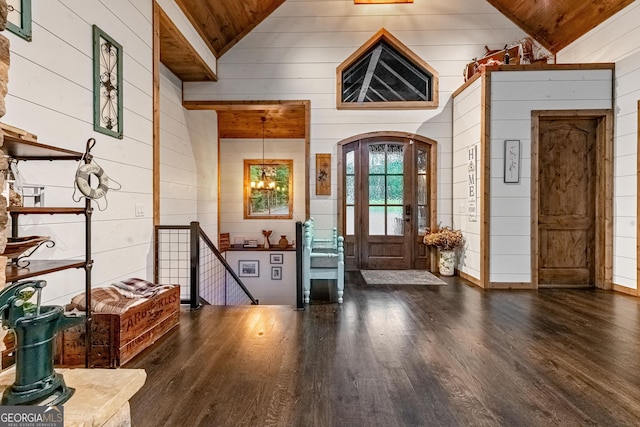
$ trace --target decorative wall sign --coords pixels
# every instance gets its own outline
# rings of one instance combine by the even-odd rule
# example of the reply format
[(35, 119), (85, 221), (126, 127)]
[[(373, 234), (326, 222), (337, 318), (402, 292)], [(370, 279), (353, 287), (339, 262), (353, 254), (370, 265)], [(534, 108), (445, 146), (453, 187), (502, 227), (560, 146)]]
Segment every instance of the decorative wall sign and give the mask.
[(116, 42), (99, 28), (93, 25), (93, 67), (94, 89), (94, 130), (101, 133), (123, 139), (123, 99), (122, 90), (123, 75), (122, 46)]
[(518, 183), (520, 176), (520, 140), (505, 140), (504, 165), (504, 183)]
[(331, 195), (331, 154), (327, 153), (328, 154), (316, 154), (316, 195)]
[(31, 0), (7, 0), (7, 11), (8, 9), (6, 28), (13, 33), (23, 38), (28, 41), (32, 41), (32, 28), (31, 5)]
[(259, 261), (255, 260), (240, 260), (238, 263), (238, 277), (259, 277)]
[(477, 221), (477, 148), (475, 145), (468, 148), (468, 205), (469, 221), (473, 222)]

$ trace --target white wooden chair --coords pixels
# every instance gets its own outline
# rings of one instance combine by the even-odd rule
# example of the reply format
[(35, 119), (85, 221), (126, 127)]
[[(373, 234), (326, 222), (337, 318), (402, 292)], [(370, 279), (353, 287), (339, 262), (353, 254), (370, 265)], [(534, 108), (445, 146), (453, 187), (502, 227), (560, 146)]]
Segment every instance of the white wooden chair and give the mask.
[[(338, 236), (336, 227), (333, 230), (333, 236), (329, 239), (316, 239), (314, 231), (313, 217), (304, 223), (303, 262), (302, 274), (304, 303), (309, 303), (311, 284), (312, 279), (336, 280), (338, 303), (343, 303), (344, 285), (344, 237)], [(336, 262), (325, 263), (321, 266), (314, 265), (314, 261), (329, 260)]]

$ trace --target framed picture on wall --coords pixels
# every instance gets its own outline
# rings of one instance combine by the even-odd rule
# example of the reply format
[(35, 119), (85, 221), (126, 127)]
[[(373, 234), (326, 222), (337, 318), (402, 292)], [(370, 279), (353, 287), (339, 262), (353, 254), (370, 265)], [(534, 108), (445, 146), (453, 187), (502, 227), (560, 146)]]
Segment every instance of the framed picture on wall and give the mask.
[(259, 277), (259, 260), (240, 260), (238, 263), (238, 277)]
[(282, 280), (282, 267), (278, 266), (275, 266), (271, 267), (271, 280)]
[(316, 180), (316, 195), (331, 195), (331, 156), (330, 152), (325, 154), (316, 154), (316, 171), (317, 175)]
[(519, 183), (520, 173), (520, 140), (505, 140), (504, 163), (504, 183)]
[(273, 253), (275, 254), (270, 254), (270, 264), (283, 264), (283, 254), (277, 253)]
[(6, 0), (7, 14), (6, 29), (28, 41), (32, 41), (32, 33), (31, 0)]

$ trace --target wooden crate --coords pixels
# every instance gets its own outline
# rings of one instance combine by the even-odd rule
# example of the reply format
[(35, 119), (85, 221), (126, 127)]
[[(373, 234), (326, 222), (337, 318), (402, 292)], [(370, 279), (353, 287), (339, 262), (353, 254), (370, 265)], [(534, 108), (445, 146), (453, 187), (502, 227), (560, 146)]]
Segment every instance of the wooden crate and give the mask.
[[(178, 285), (174, 287), (132, 307), (122, 314), (102, 313), (92, 313), (92, 366), (116, 368), (126, 363), (165, 334), (179, 323), (180, 307), (180, 290)], [(79, 367), (85, 365), (85, 326), (81, 325), (58, 332), (57, 337), (56, 366), (67, 367)]]

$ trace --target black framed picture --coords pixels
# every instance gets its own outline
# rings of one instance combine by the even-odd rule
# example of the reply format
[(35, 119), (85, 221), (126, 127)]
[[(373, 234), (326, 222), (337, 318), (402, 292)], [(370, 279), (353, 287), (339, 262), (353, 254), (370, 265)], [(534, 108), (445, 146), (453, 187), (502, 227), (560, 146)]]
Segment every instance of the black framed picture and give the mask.
[(282, 280), (282, 267), (278, 266), (275, 266), (271, 267), (271, 280)]
[(281, 253), (272, 253), (274, 254), (270, 254), (270, 263), (273, 264), (283, 264), (283, 254)]
[(259, 260), (239, 260), (238, 263), (238, 276), (243, 277), (259, 277)]

